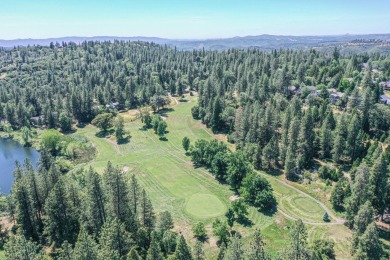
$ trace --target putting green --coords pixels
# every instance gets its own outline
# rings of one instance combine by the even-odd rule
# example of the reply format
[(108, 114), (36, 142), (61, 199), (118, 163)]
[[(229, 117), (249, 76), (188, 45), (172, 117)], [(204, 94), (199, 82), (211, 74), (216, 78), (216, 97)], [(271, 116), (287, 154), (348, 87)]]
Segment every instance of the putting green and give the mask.
[(217, 217), (222, 215), (225, 213), (226, 209), (225, 205), (215, 196), (211, 194), (206, 194), (198, 193), (191, 196), (186, 203), (185, 212), (190, 215), (197, 218), (204, 218)]

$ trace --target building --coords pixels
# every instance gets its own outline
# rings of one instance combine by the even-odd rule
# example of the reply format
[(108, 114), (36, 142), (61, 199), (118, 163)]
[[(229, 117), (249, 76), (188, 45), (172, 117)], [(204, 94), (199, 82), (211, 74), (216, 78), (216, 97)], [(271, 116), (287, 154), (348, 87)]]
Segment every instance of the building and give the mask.
[(386, 90), (390, 91), (390, 80), (386, 82), (381, 82), (380, 84), (381, 88), (382, 86), (384, 90)]
[(344, 95), (344, 93), (340, 92), (339, 92), (335, 89), (333, 88), (332, 88), (328, 89), (328, 90), (330, 94), (329, 97), (331, 103), (335, 105)]
[(120, 104), (117, 102), (112, 102), (108, 104), (106, 104), (106, 108), (113, 109), (118, 109), (116, 110), (120, 109)]
[(386, 95), (381, 95), (380, 97), (380, 101), (381, 103), (386, 105), (390, 105), (390, 96)]
[(340, 92), (334, 92), (336, 93), (331, 93), (329, 97), (330, 101), (332, 104), (336, 104), (344, 95), (344, 93)]
[(45, 120), (45, 119), (44, 115), (40, 115), (40, 116), (31, 117), (30, 120), (31, 123), (35, 126), (40, 126), (44, 124)]

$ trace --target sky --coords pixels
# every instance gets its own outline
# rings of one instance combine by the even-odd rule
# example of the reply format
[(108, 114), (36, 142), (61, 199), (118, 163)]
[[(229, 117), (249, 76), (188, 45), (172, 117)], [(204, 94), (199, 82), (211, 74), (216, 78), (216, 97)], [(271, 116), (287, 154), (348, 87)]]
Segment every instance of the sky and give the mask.
[(149, 36), (176, 39), (203, 39), (266, 34), (281, 35), (325, 35), (390, 33), (390, 0), (266, 0), (134, 0), (0, 0), (0, 39), (45, 38), (72, 36)]

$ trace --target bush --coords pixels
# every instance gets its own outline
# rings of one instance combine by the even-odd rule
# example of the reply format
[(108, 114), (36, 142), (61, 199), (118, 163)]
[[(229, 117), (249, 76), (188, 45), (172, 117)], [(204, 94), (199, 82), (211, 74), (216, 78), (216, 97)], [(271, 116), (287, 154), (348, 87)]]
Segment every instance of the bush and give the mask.
[(191, 108), (191, 112), (194, 119), (199, 119), (199, 106), (195, 106)]
[(41, 146), (49, 151), (53, 154), (56, 154), (58, 151), (60, 147), (61, 136), (62, 136), (59, 132), (53, 129), (51, 129), (44, 131), (41, 135)]
[(343, 174), (342, 173), (341, 171), (336, 171), (325, 166), (321, 166), (319, 170), (318, 175), (321, 179), (325, 180), (338, 181), (339, 177)]
[(205, 227), (203, 222), (199, 222), (197, 223), (192, 227), (192, 231), (193, 231), (195, 237), (199, 239), (206, 238), (207, 234), (206, 233)]

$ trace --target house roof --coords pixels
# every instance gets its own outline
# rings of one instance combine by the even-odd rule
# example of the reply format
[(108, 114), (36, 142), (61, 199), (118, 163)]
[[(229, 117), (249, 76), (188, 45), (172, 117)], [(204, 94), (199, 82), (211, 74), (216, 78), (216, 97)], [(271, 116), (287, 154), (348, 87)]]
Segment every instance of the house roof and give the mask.
[(386, 101), (390, 101), (390, 96), (385, 95), (381, 95), (380, 98), (381, 100)]

